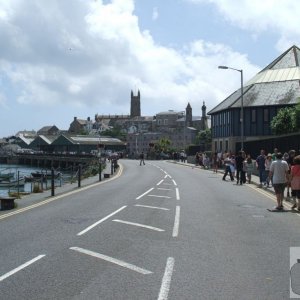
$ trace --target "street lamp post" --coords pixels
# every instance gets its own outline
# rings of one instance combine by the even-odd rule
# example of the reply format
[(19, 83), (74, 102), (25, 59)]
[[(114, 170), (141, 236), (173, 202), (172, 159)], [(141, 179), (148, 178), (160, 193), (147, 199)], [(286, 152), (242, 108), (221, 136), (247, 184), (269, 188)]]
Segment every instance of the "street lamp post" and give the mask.
[(240, 72), (241, 76), (241, 115), (240, 119), (241, 125), (241, 150), (244, 150), (244, 115), (243, 98), (243, 70), (241, 69), (236, 69), (231, 67), (225, 66), (218, 66), (219, 69), (229, 69), (234, 70)]

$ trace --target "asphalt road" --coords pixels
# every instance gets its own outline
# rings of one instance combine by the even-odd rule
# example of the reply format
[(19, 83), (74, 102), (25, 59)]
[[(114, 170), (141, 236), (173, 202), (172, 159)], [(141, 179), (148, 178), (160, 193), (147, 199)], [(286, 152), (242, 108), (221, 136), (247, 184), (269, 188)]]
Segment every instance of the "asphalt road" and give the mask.
[[(300, 247), (300, 216), (295, 213), (272, 213), (265, 210), (275, 205), (274, 197), (251, 185), (238, 186), (229, 181), (222, 181), (221, 176), (212, 172), (161, 161), (146, 162), (146, 166), (140, 166), (138, 161), (122, 160), (122, 175), (114, 180), (72, 192), (43, 205), (6, 217), (0, 216), (0, 299), (193, 299), (290, 299), (290, 247)], [(298, 281), (300, 277), (295, 277), (293, 283), (296, 292)], [(294, 249), (293, 260), (298, 250)]]

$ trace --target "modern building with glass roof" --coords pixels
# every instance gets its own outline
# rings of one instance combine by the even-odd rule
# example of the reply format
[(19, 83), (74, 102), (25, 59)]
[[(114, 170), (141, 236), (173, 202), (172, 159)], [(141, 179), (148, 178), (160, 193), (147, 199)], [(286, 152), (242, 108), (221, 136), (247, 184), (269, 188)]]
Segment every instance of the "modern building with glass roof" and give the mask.
[[(262, 140), (272, 135), (270, 124), (273, 118), (277, 114), (278, 110), (282, 108), (296, 105), (300, 100), (300, 68), (299, 64), (300, 58), (300, 49), (294, 45), (278, 57), (250, 80), (243, 85), (243, 99), (244, 141)], [(211, 117), (212, 138), (213, 140), (212, 147), (214, 152), (219, 151), (231, 151), (235, 152), (241, 148), (241, 99), (241, 88), (230, 95), (210, 111), (208, 113)]]

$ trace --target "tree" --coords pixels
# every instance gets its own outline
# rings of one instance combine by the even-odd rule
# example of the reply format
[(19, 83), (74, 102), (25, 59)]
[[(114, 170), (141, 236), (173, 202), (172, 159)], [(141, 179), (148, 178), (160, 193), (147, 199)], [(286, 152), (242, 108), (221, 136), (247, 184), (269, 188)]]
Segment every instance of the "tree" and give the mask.
[(295, 113), (295, 122), (296, 130), (299, 131), (300, 131), (300, 99), (299, 97), (298, 102), (296, 106)]
[(197, 144), (202, 144), (207, 145), (211, 143), (212, 139), (211, 129), (209, 128), (206, 129), (201, 131), (197, 134), (196, 141)]
[(274, 134), (278, 135), (283, 134), (291, 133), (297, 131), (296, 124), (296, 119), (295, 108), (293, 107), (287, 107), (279, 110), (276, 116), (272, 119), (271, 124), (271, 128)]
[(160, 152), (162, 151), (166, 153), (169, 152), (170, 148), (171, 142), (168, 138), (161, 138), (155, 146), (156, 150)]

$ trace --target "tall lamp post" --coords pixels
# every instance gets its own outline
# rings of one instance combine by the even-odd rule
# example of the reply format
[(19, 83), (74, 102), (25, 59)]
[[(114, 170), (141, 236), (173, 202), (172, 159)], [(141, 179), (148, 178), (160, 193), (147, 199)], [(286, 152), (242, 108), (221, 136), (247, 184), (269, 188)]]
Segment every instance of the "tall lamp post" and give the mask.
[(219, 69), (229, 69), (234, 70), (240, 72), (241, 76), (241, 115), (240, 119), (241, 125), (241, 150), (244, 150), (244, 117), (243, 96), (243, 70), (241, 69), (236, 69), (231, 67), (225, 66), (218, 66)]

